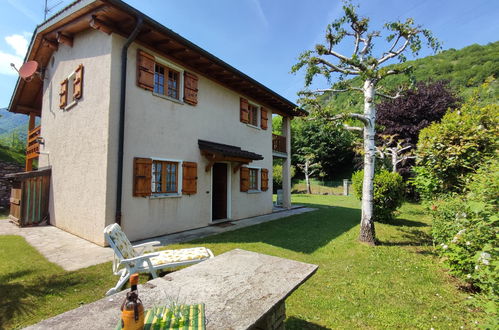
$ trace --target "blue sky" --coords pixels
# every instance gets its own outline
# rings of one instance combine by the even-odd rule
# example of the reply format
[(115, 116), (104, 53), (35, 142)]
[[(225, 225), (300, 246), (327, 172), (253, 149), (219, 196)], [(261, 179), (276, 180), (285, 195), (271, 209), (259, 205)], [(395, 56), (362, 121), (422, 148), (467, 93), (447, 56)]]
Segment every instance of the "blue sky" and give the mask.
[[(292, 101), (296, 101), (296, 93), (303, 87), (303, 75), (290, 75), (290, 69), (302, 51), (313, 48), (315, 44), (321, 41), (326, 25), (341, 14), (341, 2), (336, 0), (316, 0), (312, 1), (294, 0), (147, 0), (125, 0), (131, 5), (193, 42)], [(370, 17), (372, 27), (379, 28), (384, 22), (411, 17), (418, 23), (431, 30), (442, 43), (444, 49), (453, 48), (458, 49), (474, 43), (483, 44), (499, 40), (499, 1), (495, 0), (359, 0), (361, 14)], [(21, 63), (35, 26), (43, 20), (44, 0), (0, 0), (0, 107), (7, 107), (17, 78), (16, 73), (10, 67), (10, 62)], [(69, 4), (71, 0), (63, 0), (57, 9)], [(420, 57), (428, 55), (429, 51), (422, 51)], [(59, 0), (49, 0), (50, 4), (56, 4)]]

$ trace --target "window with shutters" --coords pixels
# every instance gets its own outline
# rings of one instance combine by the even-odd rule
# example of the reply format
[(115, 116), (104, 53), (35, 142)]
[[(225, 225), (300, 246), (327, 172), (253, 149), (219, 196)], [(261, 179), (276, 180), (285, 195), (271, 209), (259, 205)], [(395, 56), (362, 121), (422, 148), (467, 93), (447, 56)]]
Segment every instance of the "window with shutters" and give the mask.
[(179, 197), (183, 195), (192, 195), (197, 193), (197, 163), (185, 161), (169, 159), (134, 158), (134, 188), (133, 195), (139, 197), (161, 198), (162, 197)]
[(265, 130), (267, 130), (268, 126), (268, 110), (262, 106), (250, 102), (246, 99), (241, 97), (240, 100), (240, 122), (244, 123), (251, 127), (258, 128)]
[(268, 170), (263, 168), (255, 167), (245, 167), (240, 168), (241, 192), (256, 193), (268, 190)]
[(83, 65), (80, 64), (61, 84), (60, 94), (60, 109), (68, 110), (76, 105), (78, 101), (82, 96), (83, 90)]
[(195, 106), (198, 102), (198, 77), (194, 74), (186, 71), (182, 68), (164, 59), (150, 54), (142, 50), (138, 50), (137, 57), (137, 86), (146, 90), (152, 91), (153, 95), (165, 98), (166, 99), (183, 104), (186, 103)]

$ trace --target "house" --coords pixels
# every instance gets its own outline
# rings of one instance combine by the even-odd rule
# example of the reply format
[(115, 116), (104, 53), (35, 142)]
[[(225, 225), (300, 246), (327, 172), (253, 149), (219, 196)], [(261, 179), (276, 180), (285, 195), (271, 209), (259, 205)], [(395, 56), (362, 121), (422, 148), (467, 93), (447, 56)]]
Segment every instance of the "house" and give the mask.
[[(274, 157), (283, 158), (284, 206), (290, 208), (290, 122), (293, 117), (307, 115), (294, 104), (221, 60), (123, 2), (118, 0), (84, 0), (74, 2), (36, 28), (25, 60), (39, 63), (39, 73), (28, 79), (18, 79), (10, 104), (10, 111), (30, 115), (26, 167), (26, 172), (16, 176), (20, 183), (13, 190), (17, 197), (11, 200), (11, 217), (21, 222), (37, 223), (46, 218), (55, 226), (100, 245), (105, 245), (102, 228), (117, 221), (132, 241), (207, 226), (218, 221), (243, 219), (272, 212), (272, 165)], [(283, 135), (272, 135), (272, 118), (275, 114), (283, 117)], [(35, 128), (35, 117), (40, 117), (40, 125)], [(33, 171), (36, 161), (39, 169)], [(34, 181), (39, 175), (45, 178)]]

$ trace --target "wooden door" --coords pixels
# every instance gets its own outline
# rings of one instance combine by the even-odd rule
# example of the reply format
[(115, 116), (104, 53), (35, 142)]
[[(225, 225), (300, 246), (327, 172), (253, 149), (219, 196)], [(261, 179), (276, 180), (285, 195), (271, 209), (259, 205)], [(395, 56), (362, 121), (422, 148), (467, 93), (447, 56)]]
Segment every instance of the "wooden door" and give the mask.
[(10, 205), (10, 219), (19, 224), (19, 222), (21, 218), (21, 214), (22, 204), (21, 206), (22, 194), (21, 183), (19, 182), (14, 182), (11, 190)]
[(227, 219), (227, 169), (227, 164), (223, 163), (214, 163), (212, 170), (213, 175), (212, 202), (212, 220)]

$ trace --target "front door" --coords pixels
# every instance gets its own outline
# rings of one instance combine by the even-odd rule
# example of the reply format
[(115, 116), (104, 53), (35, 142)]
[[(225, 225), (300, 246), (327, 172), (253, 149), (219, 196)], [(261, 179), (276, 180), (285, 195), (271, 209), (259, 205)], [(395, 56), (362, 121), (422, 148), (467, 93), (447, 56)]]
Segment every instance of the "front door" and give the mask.
[(214, 163), (212, 170), (213, 175), (212, 204), (212, 220), (227, 219), (227, 163)]

